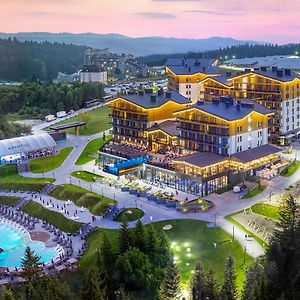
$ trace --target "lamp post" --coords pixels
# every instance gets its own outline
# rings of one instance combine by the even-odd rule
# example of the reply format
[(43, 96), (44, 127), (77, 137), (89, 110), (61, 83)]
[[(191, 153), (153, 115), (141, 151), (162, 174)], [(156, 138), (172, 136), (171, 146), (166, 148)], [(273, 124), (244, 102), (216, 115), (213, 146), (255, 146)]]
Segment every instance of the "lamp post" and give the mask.
[(137, 210), (137, 199), (135, 199), (135, 204)]
[(101, 188), (102, 194), (102, 199), (104, 195), (103, 192), (103, 188)]
[(79, 187), (81, 187), (80, 179), (78, 180), (79, 184)]
[(71, 176), (69, 176), (69, 182), (71, 185)]
[(90, 190), (92, 193), (92, 184), (90, 182)]
[(232, 229), (232, 237), (234, 241), (235, 238), (235, 226), (233, 226)]

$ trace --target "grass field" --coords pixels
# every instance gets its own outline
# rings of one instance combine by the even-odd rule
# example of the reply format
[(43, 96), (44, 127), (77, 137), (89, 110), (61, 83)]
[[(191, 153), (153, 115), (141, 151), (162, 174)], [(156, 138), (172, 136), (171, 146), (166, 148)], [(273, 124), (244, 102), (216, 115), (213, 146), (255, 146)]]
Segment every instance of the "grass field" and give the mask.
[(74, 233), (78, 231), (82, 224), (82, 223), (71, 220), (62, 215), (61, 213), (49, 210), (45, 208), (40, 204), (30, 200), (22, 209), (22, 210), (30, 215), (42, 220), (44, 220), (58, 228), (67, 233)]
[(254, 205), (251, 208), (254, 213), (260, 214), (269, 218), (276, 219), (274, 220), (279, 220), (280, 216), (279, 213), (280, 209), (279, 207), (263, 203), (258, 203)]
[(0, 204), (6, 205), (7, 206), (11, 206), (16, 204), (20, 198), (19, 197), (7, 196), (0, 196)]
[[(106, 104), (105, 106), (97, 108), (94, 109), (84, 113), (81, 113), (76, 116), (60, 122), (55, 124), (56, 125), (60, 125), (77, 121), (83, 121), (87, 123), (87, 124), (80, 129), (80, 135), (92, 135), (102, 131), (108, 130), (111, 126), (110, 127), (109, 122), (112, 120), (109, 116), (109, 110), (107, 106)], [(66, 129), (67, 133), (72, 134), (74, 134), (74, 129)]]
[[(144, 212), (142, 210), (135, 208), (128, 208), (124, 210), (113, 220), (117, 222), (122, 222), (125, 217), (128, 222), (134, 221), (140, 219), (144, 216)], [(128, 213), (130, 211), (133, 213)]]
[(294, 161), (279, 174), (282, 176), (288, 177), (294, 174), (300, 166), (300, 161), (297, 160), (296, 162), (296, 160)]
[[(223, 280), (224, 265), (226, 258), (230, 255), (234, 257), (237, 274), (237, 283), (240, 289), (241, 289), (244, 278), (244, 257), (245, 259), (245, 265), (249, 265), (253, 260), (250, 256), (245, 253), (243, 249), (237, 241), (231, 241), (231, 236), (220, 228), (208, 228), (205, 222), (194, 220), (172, 220), (152, 224), (160, 230), (165, 224), (170, 224), (174, 227), (166, 232), (170, 240), (171, 246), (174, 252), (174, 255), (180, 269), (183, 284), (187, 283), (191, 275), (197, 261), (201, 263), (206, 270), (210, 269), (214, 269), (219, 280)], [(88, 237), (88, 249), (80, 261), (80, 267), (85, 270), (96, 261), (96, 250), (99, 246), (102, 237), (101, 232), (105, 231), (110, 239), (115, 249), (117, 248), (118, 238), (118, 230), (112, 230), (98, 229)], [(217, 247), (213, 247), (213, 243), (217, 243)], [(190, 248), (190, 252), (187, 252), (187, 248)]]
[(68, 156), (72, 150), (73, 149), (72, 147), (68, 147), (63, 149), (56, 155), (30, 160), (30, 171), (34, 173), (38, 173), (47, 172), (55, 169), (62, 165), (62, 164)]
[(247, 191), (246, 194), (243, 195), (242, 198), (243, 199), (251, 198), (259, 194), (265, 190), (266, 188), (266, 186), (264, 185), (258, 185), (258, 186), (254, 188)]
[(14, 165), (7, 165), (0, 167), (0, 189), (9, 190), (35, 191), (39, 191), (40, 190), (44, 187), (46, 183), (56, 181), (52, 178), (32, 178), (20, 176), (17, 171), (17, 166), (13, 164)]
[(110, 203), (111, 205), (115, 201), (107, 197), (103, 197), (95, 193), (90, 192), (90, 191), (71, 184), (63, 184), (65, 185), (60, 185), (55, 188), (50, 194), (52, 196), (58, 199), (67, 201), (69, 199), (73, 201), (77, 206), (82, 206), (88, 208), (91, 213), (96, 215), (100, 215), (104, 213), (107, 209)]
[(71, 175), (79, 179), (84, 180), (88, 182), (94, 182), (94, 178), (103, 178), (102, 176), (85, 171), (75, 171), (71, 173)]
[(87, 163), (95, 159), (93, 156), (97, 155), (99, 148), (100, 148), (106, 143), (112, 139), (112, 135), (107, 135), (109, 136), (106, 136), (105, 140), (102, 138), (98, 138), (93, 140), (88, 143), (80, 155), (75, 163), (77, 165), (82, 165)]

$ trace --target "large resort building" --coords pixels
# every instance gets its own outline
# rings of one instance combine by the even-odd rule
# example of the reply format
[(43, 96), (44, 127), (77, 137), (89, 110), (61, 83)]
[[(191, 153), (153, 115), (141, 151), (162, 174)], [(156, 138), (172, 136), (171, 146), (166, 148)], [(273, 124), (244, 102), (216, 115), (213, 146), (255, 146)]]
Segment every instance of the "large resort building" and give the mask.
[(292, 137), (300, 135), (300, 75), (288, 69), (280, 69), (275, 66), (270, 68), (264, 67), (247, 68), (242, 72), (236, 73), (226, 72), (219, 68), (216, 60), (202, 59), (173, 59), (167, 61), (166, 68), (169, 80), (169, 86), (194, 102), (201, 100), (211, 101), (215, 96), (224, 96), (229, 95), (242, 101), (245, 99), (251, 99), (269, 109), (274, 113), (274, 117), (270, 120), (269, 129), (270, 135), (269, 139), (271, 143), (285, 145), (289, 144)]
[(281, 149), (268, 144), (268, 123), (274, 114), (271, 110), (249, 99), (243, 101), (234, 99), (230, 96), (215, 97), (209, 101), (198, 100), (193, 101), (173, 90), (167, 91), (160, 90), (156, 93), (146, 93), (142, 91), (133, 95), (122, 95), (110, 101), (109, 106), (111, 110), (113, 141), (105, 146), (99, 153), (100, 165), (106, 171), (118, 176), (130, 174), (154, 183), (159, 182), (175, 189), (202, 196), (206, 195), (226, 186), (230, 183), (239, 183), (249, 176), (255, 175), (257, 171), (278, 162), (280, 158), (279, 153)]

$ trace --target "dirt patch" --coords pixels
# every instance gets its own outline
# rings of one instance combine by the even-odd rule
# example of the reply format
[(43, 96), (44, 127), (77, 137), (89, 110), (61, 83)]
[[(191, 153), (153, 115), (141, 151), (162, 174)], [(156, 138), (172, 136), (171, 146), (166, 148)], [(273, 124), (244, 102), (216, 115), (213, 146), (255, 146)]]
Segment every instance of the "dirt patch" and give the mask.
[(45, 243), (46, 242), (50, 239), (50, 234), (46, 232), (36, 231), (32, 232), (30, 232), (31, 239), (33, 240), (40, 241)]

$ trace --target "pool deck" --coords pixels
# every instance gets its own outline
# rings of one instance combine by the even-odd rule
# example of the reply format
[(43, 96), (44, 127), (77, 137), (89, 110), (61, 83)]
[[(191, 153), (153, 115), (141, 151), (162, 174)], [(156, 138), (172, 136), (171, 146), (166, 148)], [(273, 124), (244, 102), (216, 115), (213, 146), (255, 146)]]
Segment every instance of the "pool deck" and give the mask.
[(46, 243), (50, 238), (50, 234), (44, 231), (31, 231), (30, 233), (29, 231), (31, 239), (35, 241), (40, 241)]

